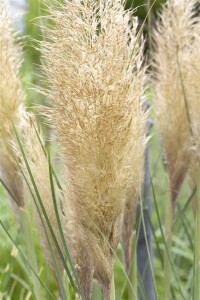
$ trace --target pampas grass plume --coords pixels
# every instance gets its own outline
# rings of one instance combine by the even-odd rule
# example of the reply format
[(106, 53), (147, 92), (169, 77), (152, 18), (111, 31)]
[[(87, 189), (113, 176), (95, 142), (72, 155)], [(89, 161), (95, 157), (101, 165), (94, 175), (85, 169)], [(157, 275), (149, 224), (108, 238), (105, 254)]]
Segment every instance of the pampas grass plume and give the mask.
[[(23, 91), (19, 72), (22, 60), (21, 58), (22, 54), (21, 47), (15, 43), (15, 35), (12, 30), (11, 20), (6, 3), (1, 1), (0, 6), (0, 170), (1, 178), (13, 196), (12, 206), (21, 224), (22, 222), (18, 208), (25, 205), (26, 200), (30, 197), (21, 176), (20, 166), (25, 176), (28, 180), (29, 184), (36, 199), (37, 199), (29, 174), (26, 168), (25, 163), (16, 140), (13, 125), (15, 126), (27, 157), (30, 168), (51, 225), (54, 229), (57, 240), (60, 241), (52, 197), (49, 176), (49, 170), (48, 163), (35, 130), (37, 127), (34, 115), (25, 111), (25, 95)], [(40, 239), (47, 259), (53, 269), (53, 264), (51, 255), (46, 237), (37, 209), (35, 207), (34, 213), (38, 230), (40, 234)], [(53, 241), (52, 246), (55, 254), (57, 253)], [(61, 263), (58, 258), (58, 264), (63, 271)], [(43, 142), (42, 136), (38, 133), (42, 142)], [(15, 199), (17, 206), (13, 202)]]
[(188, 63), (189, 65), (187, 48), (191, 45), (193, 40), (194, 14), (195, 1), (187, 0), (169, 0), (163, 8), (154, 36), (155, 42), (155, 49), (154, 64), (156, 76), (154, 88), (155, 93), (154, 104), (156, 119), (162, 143), (163, 151), (169, 177), (173, 214), (175, 209), (175, 202), (184, 179), (190, 163), (191, 143), (190, 121), (188, 115), (186, 101), (184, 91), (186, 87), (190, 89), (190, 81), (188, 81)]
[(23, 109), (24, 94), (22, 88), (19, 73), (21, 62), (21, 47), (15, 43), (15, 35), (12, 31), (11, 20), (6, 4), (1, 0), (0, 7), (0, 175), (5, 184), (13, 196), (11, 201), (16, 200), (18, 206), (23, 206), (23, 192), (22, 183), (16, 161), (17, 158), (13, 149), (13, 145), (15, 142), (15, 136), (12, 123), (13, 122), (16, 127), (20, 128), (20, 120)]
[(43, 70), (48, 79), (48, 87), (45, 92), (52, 102), (52, 107), (44, 110), (55, 129), (65, 168), (65, 198), (63, 206), (64, 212), (63, 225), (73, 261), (87, 300), (90, 299), (92, 276), (96, 278), (103, 287), (105, 299), (110, 299), (110, 291), (113, 269), (113, 262), (114, 254), (120, 238), (126, 199), (126, 189), (137, 183), (143, 172), (143, 156), (145, 145), (145, 116), (142, 110), (140, 99), (144, 88), (145, 70), (142, 66), (142, 59), (143, 45), (137, 38), (136, 34), (138, 24), (129, 11), (125, 12), (121, 1), (75, 1), (65, 1), (59, 8), (50, 7), (50, 19), (53, 25), (51, 29), (43, 28), (48, 39), (40, 44), (43, 57)]
[[(198, 176), (199, 171), (200, 161), (200, 84), (199, 86), (200, 78), (200, 64), (199, 66), (200, 53), (199, 49), (200, 45), (200, 21), (199, 17), (195, 19), (195, 23), (193, 31), (193, 40), (189, 49), (188, 50), (188, 55), (189, 61), (188, 70), (187, 74), (190, 85), (188, 85), (186, 91), (188, 102), (189, 112), (191, 120), (191, 128), (193, 136), (192, 137), (192, 147), (191, 149), (192, 153), (192, 157), (189, 170), (190, 184), (191, 190), (198, 186), (199, 174)], [(195, 215), (196, 209), (196, 205), (197, 197), (195, 196), (193, 203), (193, 211)]]
[(200, 113), (200, 84), (199, 86), (200, 78), (200, 64), (199, 66), (200, 53), (199, 49), (200, 45), (200, 20), (199, 16), (194, 19), (193, 34), (193, 38), (190, 46), (188, 50), (188, 58), (189, 62), (187, 75), (187, 79), (189, 83), (186, 87), (186, 95), (188, 99), (188, 104), (191, 121), (191, 128), (193, 136), (193, 152), (196, 157), (198, 165), (200, 164), (200, 117), (199, 119)]

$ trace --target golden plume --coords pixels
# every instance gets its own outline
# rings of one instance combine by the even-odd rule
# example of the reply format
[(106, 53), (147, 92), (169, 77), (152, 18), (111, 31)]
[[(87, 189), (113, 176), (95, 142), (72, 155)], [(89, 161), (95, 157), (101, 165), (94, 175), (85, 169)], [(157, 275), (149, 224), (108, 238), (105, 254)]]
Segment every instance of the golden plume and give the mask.
[(190, 163), (191, 143), (190, 118), (189, 118), (185, 92), (185, 86), (191, 84), (187, 80), (188, 64), (191, 64), (188, 60), (187, 49), (192, 44), (193, 36), (194, 19), (193, 18), (195, 1), (187, 0), (169, 0), (163, 8), (160, 20), (157, 24), (157, 28), (154, 34), (155, 44), (154, 64), (156, 77), (154, 88), (155, 93), (154, 100), (154, 107), (156, 116), (156, 120), (160, 135), (169, 178), (172, 207), (172, 215), (174, 215), (175, 205), (176, 199)]
[(16, 156), (12, 146), (15, 141), (15, 134), (14, 134), (12, 122), (14, 123), (16, 127), (20, 127), (20, 117), (23, 110), (24, 93), (22, 89), (19, 71), (21, 64), (21, 47), (15, 43), (15, 36), (12, 30), (11, 20), (6, 6), (3, 0), (0, 4), (0, 175), (7, 188), (9, 189), (12, 200), (15, 200), (18, 206), (23, 206), (23, 192), (22, 181), (19, 172), (16, 160)]
[(191, 129), (193, 137), (193, 149), (199, 165), (200, 163), (200, 123), (199, 119), (200, 113), (200, 105), (199, 101), (200, 97), (200, 84), (199, 86), (200, 78), (200, 67), (198, 61), (200, 58), (200, 53), (199, 49), (200, 45), (200, 20), (199, 16), (194, 19), (194, 22), (192, 40), (190, 46), (187, 52), (188, 60), (188, 70), (187, 74), (188, 78), (187, 79), (189, 84), (185, 86), (185, 91), (189, 109), (189, 113), (191, 122)]
[(58, 143), (60, 147), (65, 168), (65, 192), (63, 225), (73, 261), (87, 300), (90, 299), (91, 285), (93, 274), (102, 285), (104, 290), (105, 299), (109, 299), (113, 267), (113, 257), (120, 238), (127, 191), (132, 185), (137, 185), (143, 173), (143, 159), (145, 144), (145, 117), (140, 100), (142, 94), (145, 75), (145, 70), (142, 66), (142, 58), (143, 46), (137, 35), (137, 21), (132, 15), (130, 11), (125, 11), (121, 1), (75, 1), (66, 1), (57, 8), (50, 7), (52, 28), (43, 28), (48, 40), (41, 43), (41, 49), (44, 63), (43, 70), (48, 79), (48, 86), (46, 93), (53, 103), (50, 109), (44, 108), (50, 122), (54, 125)]
[[(16, 43), (16, 36), (12, 30), (11, 19), (7, 6), (4, 1), (0, 3), (0, 177), (13, 196), (12, 203), (14, 210), (18, 217), (18, 211), (17, 207), (24, 206), (24, 198), (26, 194), (19, 166), (21, 166), (27, 178), (30, 178), (26, 168), (16, 140), (13, 125), (13, 123), (19, 133), (19, 138), (23, 140), (23, 145), (26, 152), (31, 170), (49, 219), (59, 241), (59, 237), (51, 192), (49, 180), (48, 163), (41, 146), (33, 126), (36, 123), (32, 114), (25, 112), (25, 95), (23, 90), (19, 72), (22, 60), (22, 55), (21, 46)], [(38, 213), (35, 213), (36, 219), (36, 223), (38, 227), (46, 255), (52, 266), (52, 261), (50, 255), (49, 248), (41, 222)], [(13, 205), (13, 200), (16, 201), (17, 206)], [(30, 179), (29, 183), (32, 188)]]
[[(190, 184), (191, 190), (198, 186), (199, 175), (200, 157), (200, 84), (199, 86), (200, 78), (200, 64), (199, 66), (200, 53), (199, 49), (200, 45), (200, 21), (199, 17), (194, 19), (193, 37), (193, 41), (188, 49), (188, 69), (187, 76), (188, 76), (187, 80), (189, 84), (185, 86), (185, 90), (188, 107), (191, 122), (192, 142), (192, 157), (189, 170)], [(197, 196), (196, 194), (193, 201), (193, 211), (195, 216)]]

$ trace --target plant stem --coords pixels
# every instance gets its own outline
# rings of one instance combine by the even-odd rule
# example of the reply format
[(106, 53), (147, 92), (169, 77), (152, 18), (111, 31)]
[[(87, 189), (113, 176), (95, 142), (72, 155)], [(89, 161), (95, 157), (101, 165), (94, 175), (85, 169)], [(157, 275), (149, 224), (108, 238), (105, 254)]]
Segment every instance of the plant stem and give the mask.
[(102, 292), (99, 285), (95, 280), (93, 284), (92, 299), (101, 300), (102, 300)]
[(128, 293), (128, 299), (131, 300), (137, 300), (137, 248), (136, 246), (137, 242), (137, 238), (136, 233), (135, 231), (132, 237), (131, 246), (131, 264), (129, 274), (129, 278), (132, 285), (132, 287), (131, 288), (129, 284)]
[[(32, 227), (30, 218), (28, 213), (26, 209), (21, 207), (19, 211), (20, 211), (20, 218), (24, 235), (24, 240), (26, 249), (26, 253), (29, 261), (35, 273), (38, 274), (38, 267), (36, 255), (35, 251), (35, 247), (33, 237)], [(41, 287), (39, 282), (34, 273), (31, 273), (31, 277), (30, 281), (32, 282), (33, 286), (34, 293), (37, 300), (40, 300), (44, 299), (42, 297)]]
[(171, 196), (168, 200), (167, 198), (166, 208), (165, 223), (165, 237), (167, 250), (165, 247), (164, 256), (164, 299), (166, 300), (170, 300), (171, 290), (170, 291), (171, 283), (171, 263), (169, 258), (170, 252), (171, 254), (172, 235), (172, 205)]
[(112, 280), (111, 293), (111, 300), (116, 300), (115, 289), (115, 287), (114, 274)]
[(149, 10), (147, 10), (149, 14), (148, 13), (148, 18), (147, 22), (148, 26), (148, 43), (150, 56), (151, 58), (152, 52), (152, 36), (151, 31), (152, 33), (151, 26), (151, 22), (152, 12), (151, 1), (149, 0), (147, 0), (147, 9)]
[(200, 299), (200, 186), (199, 182), (200, 176), (200, 172), (198, 172), (197, 177), (197, 207), (196, 214), (195, 233), (195, 269), (194, 276), (195, 274), (194, 283), (194, 295), (193, 299)]
[[(154, 287), (154, 283), (152, 271), (153, 271), (153, 260), (152, 237), (152, 229), (150, 224), (151, 208), (151, 201), (150, 184), (151, 186), (149, 171), (149, 146), (147, 145), (145, 150), (144, 177), (144, 188), (143, 195), (144, 201), (142, 206), (143, 210), (142, 211), (140, 206), (138, 210), (138, 215), (141, 215), (141, 223), (138, 228), (137, 255), (137, 260), (138, 274), (142, 280), (142, 284), (143, 290), (138, 288), (138, 300), (144, 299), (144, 293), (146, 298), (148, 294), (148, 300), (156, 300), (156, 295)], [(149, 134), (152, 124), (151, 120), (147, 120), (147, 137)]]

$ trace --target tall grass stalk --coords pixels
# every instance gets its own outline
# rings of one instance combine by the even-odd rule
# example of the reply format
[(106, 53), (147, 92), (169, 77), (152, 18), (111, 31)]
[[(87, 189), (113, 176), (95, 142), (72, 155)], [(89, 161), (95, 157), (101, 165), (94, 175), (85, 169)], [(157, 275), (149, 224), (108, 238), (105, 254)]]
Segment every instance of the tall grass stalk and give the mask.
[[(12, 121), (12, 123), (13, 127), (20, 150), (25, 164), (28, 172), (28, 176), (30, 177), (31, 183), (33, 187), (34, 193), (33, 192), (29, 184), (29, 181), (21, 168), (19, 167), (31, 194), (38, 212), (47, 240), (49, 248), (53, 262), (53, 264), (55, 268), (56, 274), (63, 298), (64, 299), (68, 299), (65, 297), (67, 297), (64, 289), (63, 284), (61, 273), (59, 268), (57, 259), (56, 259), (54, 251), (53, 251), (49, 236), (50, 235), (57, 252), (56, 253), (61, 261), (71, 283), (75, 291), (76, 290), (77, 290), (69, 269), (67, 265), (66, 260), (60, 247), (58, 241), (56, 237), (53, 229), (51, 225), (44, 206), (41, 198), (35, 181), (28, 162), (24, 149), (17, 131), (13, 123)], [(81, 290), (79, 283), (77, 281), (77, 284), (80, 294), (82, 297), (82, 299), (86, 299), (85, 298)], [(76, 275), (75, 277), (75, 281), (77, 279)], [(49, 234), (48, 234), (47, 229), (49, 230)], [(74, 269), (71, 270), (75, 273)], [(34, 195), (35, 192), (35, 197)], [(53, 199), (53, 194), (52, 197)]]
[(152, 27), (151, 29), (152, 25), (151, 27), (152, 17), (152, 10), (153, 6), (155, 3), (155, 1), (151, 7), (151, 0), (147, 0), (147, 7), (148, 17), (147, 21), (148, 29), (148, 39), (149, 53), (151, 58), (152, 52)]
[(199, 185), (200, 179), (200, 170), (197, 174), (197, 180), (198, 184), (197, 189), (197, 204), (196, 202), (197, 207), (195, 219), (195, 251), (194, 270), (194, 277), (195, 275), (194, 282), (194, 293), (193, 300), (200, 299), (200, 183)]
[(134, 232), (132, 237), (131, 244), (131, 263), (129, 272), (128, 277), (129, 275), (129, 279), (132, 285), (132, 288), (129, 284), (128, 289), (128, 294), (129, 300), (135, 300), (139, 299), (137, 297), (137, 237), (136, 232)]
[[(33, 236), (33, 231), (30, 216), (27, 210), (26, 209), (21, 207), (19, 210), (20, 218), (24, 236), (24, 239), (26, 250), (28, 260), (31, 262), (32, 267), (37, 275), (38, 274), (39, 274), (37, 259), (35, 251), (35, 246)], [(31, 278), (31, 280), (33, 284), (33, 288), (35, 296), (37, 300), (42, 300), (43, 298), (42, 296), (41, 285), (36, 277), (32, 271)]]
[(144, 235), (146, 246), (148, 258), (150, 269), (151, 275), (152, 277), (153, 285), (155, 293), (155, 299), (158, 299), (158, 296), (156, 284), (154, 275), (153, 266), (152, 264), (151, 255), (148, 242), (146, 228), (144, 216), (144, 210), (143, 201), (139, 202), (141, 203), (141, 215), (142, 225), (144, 229)]
[(179, 282), (179, 279), (173, 264), (168, 247), (166, 240), (165, 235), (163, 231), (160, 215), (158, 208), (158, 206), (156, 196), (151, 174), (150, 173), (150, 178), (152, 191), (154, 203), (157, 217), (162, 238), (165, 248), (166, 253), (171, 266), (171, 270), (173, 271), (173, 274), (176, 280), (179, 293), (181, 295), (182, 299), (185, 299), (181, 286)]
[(98, 283), (95, 281), (93, 284), (92, 299), (102, 300), (103, 299), (102, 296), (102, 292)]
[[(51, 244), (49, 236), (47, 231), (47, 227), (50, 231), (51, 237), (53, 240), (57, 248), (57, 250), (62, 259), (65, 259), (62, 257), (62, 253), (59, 247), (53, 230), (49, 222), (49, 220), (46, 214), (44, 207), (42, 207), (42, 213), (40, 212), (40, 208), (39, 208), (41, 204), (39, 202), (39, 206), (33, 192), (29, 184), (28, 180), (23, 172), (22, 168), (21, 170), (22, 174), (29, 190), (38, 212), (47, 241), (49, 249), (51, 255), (56, 276), (58, 283), (60, 293), (62, 296), (62, 300), (67, 300), (65, 290), (63, 285), (62, 276), (60, 270), (58, 266), (58, 262), (56, 259), (55, 254), (52, 248), (52, 244)], [(70, 274), (67, 268), (65, 263), (63, 263), (63, 264), (67, 271), (65, 271), (69, 274)], [(46, 224), (45, 225), (44, 219), (46, 222)], [(42, 199), (38, 199), (39, 201)]]
[(164, 299), (167, 300), (171, 299), (171, 293), (170, 289), (171, 285), (171, 264), (168, 255), (168, 253), (171, 253), (172, 239), (172, 227), (173, 223), (172, 216), (172, 202), (170, 197), (168, 201), (166, 201), (165, 220), (165, 237), (167, 248), (165, 248), (164, 253)]
[(0, 225), (4, 231), (6, 235), (9, 239), (19, 252), (23, 259), (30, 269), (34, 274), (35, 276), (44, 288), (49, 295), (55, 300), (55, 298), (51, 292), (49, 290), (44, 284), (41, 280), (38, 275), (32, 267), (32, 266), (28, 259), (21, 249), (18, 246), (14, 240), (9, 233), (1, 219), (0, 220)]
[(113, 275), (111, 289), (111, 300), (116, 300), (115, 286), (115, 284), (114, 273)]
[(164, 257), (165, 262), (164, 277), (164, 296), (166, 300), (170, 299), (171, 266), (170, 257), (172, 240), (172, 230), (175, 212), (177, 198), (185, 177), (190, 166), (191, 158), (192, 139), (193, 135), (191, 128), (189, 109), (186, 97), (186, 91), (185, 87), (192, 89), (191, 83), (188, 79), (188, 73), (190, 62), (189, 58), (190, 48), (193, 43), (195, 38), (194, 29), (194, 15), (195, 1), (191, 0), (177, 1), (179, 0), (169, 0), (163, 8), (154, 36), (156, 41), (155, 62), (154, 64), (157, 78), (155, 84), (155, 104), (156, 120), (159, 128), (169, 181), (170, 193), (166, 206), (165, 235), (166, 246)]

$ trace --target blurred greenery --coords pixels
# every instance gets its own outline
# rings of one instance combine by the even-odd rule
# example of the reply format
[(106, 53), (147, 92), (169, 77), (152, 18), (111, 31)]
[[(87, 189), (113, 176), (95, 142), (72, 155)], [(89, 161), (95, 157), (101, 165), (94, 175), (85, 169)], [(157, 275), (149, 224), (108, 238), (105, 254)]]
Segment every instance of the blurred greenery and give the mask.
[(152, 6), (152, 11), (154, 14), (157, 13), (157, 12), (166, 1), (166, 0), (131, 0), (127, 0), (126, 3), (126, 8), (132, 8), (130, 7), (136, 8), (136, 15), (140, 18), (144, 20), (148, 12), (150, 7)]

